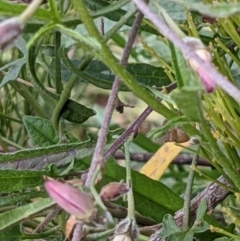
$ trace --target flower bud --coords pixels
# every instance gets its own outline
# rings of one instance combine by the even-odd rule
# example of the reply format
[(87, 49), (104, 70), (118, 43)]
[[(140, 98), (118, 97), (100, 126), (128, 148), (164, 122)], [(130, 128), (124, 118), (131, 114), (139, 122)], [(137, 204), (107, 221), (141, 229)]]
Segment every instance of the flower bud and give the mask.
[(123, 183), (119, 183), (115, 182), (117, 183), (110, 183), (106, 185), (101, 189), (100, 196), (103, 200), (107, 201), (111, 200), (115, 200), (122, 196), (124, 194), (128, 192), (129, 191), (129, 187), (125, 184)]
[(87, 194), (77, 189), (72, 187), (65, 183), (53, 180), (47, 180), (44, 185), (49, 195), (62, 209), (71, 214), (76, 216), (77, 219), (83, 221), (88, 221), (89, 219), (92, 215), (94, 211), (94, 203), (92, 198)]
[[(195, 60), (190, 58), (189, 60), (188, 58), (188, 63), (193, 70), (197, 72), (204, 87), (207, 93), (213, 92), (216, 86), (215, 80), (212, 79), (208, 74)], [(193, 50), (202, 60), (206, 62), (211, 63), (212, 60), (210, 52), (207, 49), (199, 39), (191, 37), (186, 37), (183, 39), (186, 44), (193, 49)]]
[(3, 50), (12, 45), (15, 40), (19, 37), (22, 31), (24, 26), (21, 20), (20, 19), (15, 17), (16, 18), (12, 18), (2, 21), (0, 24), (0, 50)]
[(115, 236), (114, 237), (112, 240), (113, 241), (132, 241), (133, 239), (131, 237), (128, 233), (124, 234), (119, 234)]

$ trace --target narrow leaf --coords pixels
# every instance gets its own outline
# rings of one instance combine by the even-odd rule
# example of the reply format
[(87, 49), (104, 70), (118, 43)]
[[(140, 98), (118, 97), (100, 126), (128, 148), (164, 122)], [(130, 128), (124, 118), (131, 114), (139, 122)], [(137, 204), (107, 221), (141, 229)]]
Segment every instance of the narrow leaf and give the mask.
[(58, 143), (59, 139), (52, 125), (51, 121), (39, 117), (29, 116), (23, 116), (23, 121), (26, 128), (28, 132), (28, 134), (33, 142), (35, 146), (42, 147), (53, 145)]
[(51, 200), (52, 199), (46, 198), (44, 199), (40, 199), (37, 201), (14, 209), (3, 213), (0, 213), (0, 229), (1, 231), (7, 228), (8, 227), (13, 225), (27, 218), (32, 215), (49, 207), (55, 203)]

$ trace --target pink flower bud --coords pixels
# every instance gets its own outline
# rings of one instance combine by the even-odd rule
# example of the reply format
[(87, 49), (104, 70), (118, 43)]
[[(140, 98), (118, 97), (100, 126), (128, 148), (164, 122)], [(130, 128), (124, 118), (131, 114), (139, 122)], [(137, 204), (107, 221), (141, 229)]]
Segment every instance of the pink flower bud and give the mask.
[(0, 23), (0, 50), (3, 50), (12, 45), (15, 40), (19, 37), (22, 31), (24, 26), (22, 22), (19, 18), (12, 18), (5, 20)]
[(77, 189), (72, 187), (65, 183), (53, 180), (47, 180), (44, 185), (49, 195), (62, 209), (71, 214), (76, 216), (78, 220), (88, 221), (89, 219), (92, 215), (94, 211), (94, 203), (92, 198), (88, 194), (84, 193)]
[[(212, 79), (208, 74), (195, 60), (190, 58), (188, 61), (189, 66), (195, 71), (197, 72), (204, 87), (207, 93), (209, 93), (213, 92), (216, 86), (215, 80)], [(185, 36), (184, 41), (188, 46), (192, 48), (195, 53), (196, 54), (204, 61), (210, 63), (211, 63), (212, 60), (210, 52), (207, 49), (199, 39), (191, 37), (186, 37)]]
[(198, 74), (202, 83), (202, 84), (204, 87), (207, 93), (210, 93), (214, 91), (216, 87), (216, 83), (208, 74), (203, 68), (199, 67), (197, 73), (198, 71)]

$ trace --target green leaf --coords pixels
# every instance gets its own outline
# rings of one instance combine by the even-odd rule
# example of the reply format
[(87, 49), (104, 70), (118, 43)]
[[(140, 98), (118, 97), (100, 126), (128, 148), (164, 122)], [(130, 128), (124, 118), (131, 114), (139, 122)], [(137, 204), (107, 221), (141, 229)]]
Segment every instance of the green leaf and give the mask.
[(176, 127), (180, 127), (185, 124), (190, 122), (189, 121), (185, 116), (179, 116), (172, 119), (168, 120), (168, 122), (161, 127), (159, 128), (154, 129), (147, 134), (148, 138), (149, 137), (153, 136), (154, 139), (158, 138), (164, 135), (171, 129)]
[(41, 170), (48, 164), (54, 163), (63, 165), (67, 163), (70, 157), (75, 157), (78, 159), (91, 155), (94, 149), (90, 139), (88, 141), (80, 143), (63, 144), (59, 144), (43, 148), (27, 149), (11, 153), (0, 153), (0, 169), (10, 169), (15, 170), (13, 169), (37, 170)]
[(201, 107), (201, 99), (200, 101), (201, 94), (200, 92), (196, 92), (183, 90), (175, 89), (177, 90), (173, 90), (170, 94), (176, 103), (179, 109), (190, 121), (199, 122), (201, 122), (203, 119), (203, 115)]
[[(96, 11), (104, 8), (109, 6), (109, 4), (107, 1), (91, 0), (84, 0), (84, 2), (89, 9), (93, 11)], [(120, 9), (113, 12), (106, 13), (102, 16), (104, 16), (109, 19), (116, 22), (120, 20), (126, 13), (126, 11), (122, 9)], [(151, 33), (156, 34), (158, 34), (158, 31), (157, 31), (152, 27), (149, 25), (145, 23), (142, 23), (140, 27), (141, 30)], [(126, 22), (126, 25), (132, 27), (135, 18), (131, 18), (130, 20)]]
[(169, 241), (192, 241), (194, 237), (194, 233), (191, 231), (181, 231), (183, 232), (176, 233), (170, 236), (168, 240)]
[(171, 236), (173, 234), (181, 232), (181, 230), (176, 224), (174, 219), (172, 215), (168, 214), (166, 214), (163, 218), (163, 230), (160, 235), (161, 238), (163, 238)]
[(15, 225), (15, 226), (8, 228), (5, 230), (0, 232), (0, 240), (7, 241), (16, 241), (21, 240), (22, 235), (19, 225)]
[(180, 4), (186, 8), (190, 10), (193, 10), (205, 15), (216, 18), (225, 18), (238, 13), (240, 12), (240, 3), (218, 2), (214, 4), (205, 4), (201, 2), (197, 3), (188, 1), (176, 0), (170, 0), (173, 2)]
[(0, 205), (1, 207), (11, 205), (15, 205), (17, 203), (21, 202), (28, 201), (33, 198), (38, 197), (42, 197), (46, 196), (46, 192), (32, 191), (30, 192), (23, 193), (17, 192), (19, 193), (8, 194), (10, 195), (0, 197)]
[[(153, 180), (142, 174), (136, 171), (132, 171), (131, 175), (132, 177), (132, 184), (133, 188), (135, 205), (136, 211), (145, 216), (149, 217), (158, 222), (161, 222), (164, 215), (168, 213), (173, 213), (177, 210), (181, 208), (183, 204), (183, 200), (169, 188), (163, 184), (157, 181)], [(124, 180), (126, 176), (125, 169), (117, 164), (115, 160), (109, 159), (107, 162), (105, 167), (103, 179), (99, 185), (102, 186), (110, 182), (114, 182)], [(121, 202), (121, 205), (127, 206), (126, 202)], [(87, 163), (90, 161), (89, 159)]]
[(196, 219), (193, 226), (192, 226), (191, 230), (195, 233), (199, 233), (204, 232), (209, 229), (209, 224), (203, 219), (205, 214), (207, 210), (207, 206), (206, 199), (205, 199), (203, 200), (202, 200), (197, 210)]
[[(78, 123), (82, 123), (86, 121), (89, 118), (95, 115), (96, 113), (93, 109), (87, 108), (87, 107), (76, 102), (70, 99), (68, 99), (61, 111), (60, 116), (70, 122)], [(55, 100), (59, 100), (60, 96), (59, 95), (48, 92), (50, 96), (54, 98)]]
[[(70, 99), (68, 99), (61, 111), (60, 116), (67, 120), (71, 122), (78, 123), (82, 123), (86, 121), (87, 119), (96, 114), (96, 112), (92, 109), (86, 107)], [(58, 94), (55, 94), (48, 91), (44, 89), (44, 88), (41, 84), (37, 76), (35, 69), (35, 63), (37, 55), (36, 47), (32, 47), (29, 51), (29, 57), (28, 61), (29, 63), (29, 70), (30, 70), (33, 83), (34, 87), (38, 89), (43, 98), (46, 99), (47, 97), (47, 104), (53, 105), (52, 100), (58, 101), (60, 97)]]
[[(72, 62), (67, 56), (65, 51), (62, 47), (60, 50), (60, 56), (63, 62), (67, 69), (63, 69), (62, 74), (63, 80), (67, 81), (71, 75), (73, 73), (78, 76), (78, 81), (87, 82), (92, 84), (100, 88), (107, 89), (111, 89), (115, 76), (110, 70), (107, 66), (100, 61), (91, 61), (86, 68), (82, 71), (78, 70), (77, 66), (80, 64), (80, 60), (75, 60)], [(128, 64), (125, 69), (135, 78), (138, 83), (144, 86), (150, 86), (150, 87), (154, 86), (159, 87), (167, 85), (171, 83), (163, 68), (159, 67), (155, 67), (147, 64), (138, 64)], [(120, 91), (130, 91), (127, 87), (122, 84), (120, 87)]]
[(27, 52), (26, 45), (25, 41), (21, 38), (20, 38), (16, 41), (15, 46), (22, 52), (23, 56), (23, 57), (9, 63), (5, 65), (0, 68), (0, 71), (8, 69), (8, 71), (7, 73), (0, 84), (0, 88), (1, 88), (7, 83), (12, 80), (16, 80), (17, 76), (18, 77), (21, 70), (23, 66), (27, 61)]
[(23, 121), (26, 128), (29, 136), (33, 142), (35, 146), (42, 147), (44, 147), (56, 144), (60, 141), (52, 125), (51, 121), (44, 119), (40, 117), (28, 116), (23, 116)]
[(0, 229), (1, 231), (27, 218), (32, 215), (49, 207), (55, 203), (51, 200), (52, 199), (46, 198), (44, 199), (39, 199), (38, 201), (28, 204), (24, 206), (19, 207), (9, 211), (3, 212), (5, 213), (0, 213)]
[[(21, 14), (26, 8), (29, 5), (24, 4), (14, 3), (12, 3), (8, 1), (0, 0), (0, 14), (6, 16), (17, 16)], [(41, 20), (49, 21), (50, 20), (54, 18), (54, 17), (51, 13), (51, 12), (42, 8), (38, 8), (40, 9), (37, 9), (34, 15), (34, 18)]]
[(220, 238), (214, 239), (214, 241), (236, 241), (232, 238), (222, 237)]
[(9, 192), (21, 190), (25, 188), (34, 187), (38, 186), (38, 185), (42, 184), (43, 180), (43, 178), (42, 180), (43, 175), (49, 175), (49, 173), (45, 171), (34, 171), (22, 170), (24, 171), (16, 170), (0, 170), (0, 181), (1, 191), (4, 192)]

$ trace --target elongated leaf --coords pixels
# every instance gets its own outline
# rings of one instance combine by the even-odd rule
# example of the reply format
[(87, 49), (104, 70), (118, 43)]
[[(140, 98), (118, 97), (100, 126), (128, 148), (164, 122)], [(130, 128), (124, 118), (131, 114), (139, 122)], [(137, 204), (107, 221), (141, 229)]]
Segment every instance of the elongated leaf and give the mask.
[(205, 4), (201, 2), (197, 3), (188, 1), (176, 0), (171, 0), (169, 1), (177, 3), (188, 9), (193, 10), (205, 15), (217, 18), (225, 18), (229, 16), (233, 15), (240, 12), (240, 4), (238, 3), (223, 2), (219, 2), (216, 4)]
[(52, 125), (51, 121), (39, 117), (29, 116), (24, 116), (23, 119), (24, 124), (27, 130), (29, 135), (35, 146), (42, 147), (53, 145), (58, 143), (59, 139)]
[(165, 124), (162, 127), (154, 129), (153, 130), (149, 132), (147, 136), (149, 137), (153, 136), (155, 139), (160, 137), (164, 135), (171, 129), (177, 127), (181, 127), (181, 125), (188, 123), (189, 123), (189, 121), (186, 117), (182, 116), (178, 116), (170, 120)]
[(76, 157), (80, 159), (86, 156), (90, 156), (94, 149), (93, 144), (90, 140), (82, 143), (62, 144), (55, 145), (48, 147), (32, 149), (27, 149), (20, 151), (12, 153), (0, 153), (0, 169), (9, 169), (13, 170), (17, 169), (34, 170), (41, 170), (47, 164), (56, 163), (54, 164), (62, 165), (67, 163), (69, 158)]
[(52, 199), (46, 198), (44, 199), (40, 199), (37, 201), (14, 209), (0, 214), (0, 230), (3, 230), (10, 226), (11, 226), (23, 220), (36, 213), (49, 207), (55, 203), (51, 200)]
[(14, 204), (21, 202), (28, 201), (32, 198), (38, 197), (42, 197), (46, 196), (46, 192), (32, 191), (31, 192), (21, 193), (15, 193), (11, 195), (1, 197), (0, 200), (0, 206), (16, 205)]
[(8, 69), (8, 71), (7, 73), (0, 84), (0, 88), (4, 86), (7, 83), (12, 80), (15, 80), (18, 76), (23, 66), (27, 61), (27, 52), (26, 45), (25, 41), (21, 38), (20, 38), (16, 41), (15, 46), (22, 52), (23, 56), (23, 57), (9, 63), (5, 65), (0, 68), (0, 71), (7, 69)]
[[(70, 99), (69, 98), (63, 107), (60, 114), (63, 118), (71, 122), (78, 123), (82, 123), (86, 121), (87, 119), (96, 114), (96, 112), (92, 109), (86, 107)], [(32, 47), (29, 51), (28, 61), (29, 63), (29, 69), (31, 73), (33, 80), (33, 84), (40, 92), (40, 93), (44, 99), (47, 98), (48, 104), (53, 105), (53, 104), (56, 100), (59, 100), (60, 96), (56, 94), (46, 91), (42, 85), (41, 85), (39, 80), (35, 71), (35, 67), (34, 65), (36, 60), (37, 54), (36, 48)], [(51, 100), (55, 101), (52, 104)]]
[[(136, 211), (145, 216), (149, 217), (158, 222), (161, 222), (164, 215), (168, 213), (173, 213), (177, 210), (181, 208), (183, 204), (183, 200), (169, 188), (163, 184), (157, 181), (151, 179), (146, 176), (139, 173), (140, 172), (132, 171), (133, 186), (135, 205)], [(109, 182), (124, 180), (125, 178), (125, 168), (121, 167), (113, 160), (108, 160), (105, 167), (104, 175), (103, 179), (100, 184), (101, 186)], [(126, 206), (126, 202), (121, 202), (122, 205)]]
[[(91, 61), (86, 68), (82, 71), (78, 70), (77, 67), (81, 62), (75, 59), (72, 63), (69, 59), (63, 49), (60, 54), (63, 62), (67, 68), (62, 72), (63, 80), (67, 81), (72, 73), (75, 73), (78, 77), (78, 81), (88, 82), (98, 87), (105, 89), (111, 89), (115, 76), (101, 61)], [(150, 87), (154, 86), (159, 87), (167, 85), (171, 83), (164, 71), (162, 67), (156, 67), (146, 64), (128, 64), (126, 68), (129, 73), (136, 79), (136, 81), (144, 86), (150, 86)], [(121, 91), (129, 91), (127, 87), (122, 84), (120, 88)]]
[[(17, 16), (19, 15), (26, 9), (27, 5), (25, 4), (20, 4), (12, 3), (9, 1), (0, 0), (0, 13), (1, 15), (10, 16)], [(35, 12), (34, 17), (35, 18), (41, 20), (49, 21), (49, 20), (54, 18), (54, 17), (51, 13), (51, 12), (42, 8), (40, 8)]]
[(22, 234), (20, 230), (20, 229), (19, 225), (15, 225), (14, 227), (11, 227), (5, 230), (0, 232), (0, 240), (9, 241), (14, 241), (21, 240)]
[(197, 92), (181, 90), (178, 89), (171, 92), (171, 96), (175, 101), (177, 105), (183, 114), (191, 121), (199, 122), (203, 119), (203, 115), (201, 107), (200, 94), (201, 93)]
[(39, 185), (42, 184), (43, 180), (43, 178), (42, 180), (43, 175), (49, 175), (49, 173), (45, 171), (29, 171), (25, 170), (23, 171), (17, 170), (19, 171), (11, 170), (0, 170), (0, 181), (1, 191), (4, 192), (8, 192), (17, 191), (21, 190), (25, 188), (34, 187)]
[[(89, 0), (84, 0), (84, 2), (89, 9), (93, 11), (96, 11), (108, 6), (109, 6), (109, 3), (107, 1)], [(119, 9), (119, 10), (112, 12), (111, 12), (104, 14), (105, 17), (111, 20), (116, 22), (120, 20), (122, 16), (126, 15), (126, 11), (122, 9)], [(141, 30), (156, 34), (158, 34), (158, 33), (155, 29), (148, 25), (143, 23), (140, 28)], [(134, 20), (134, 18), (133, 18), (126, 22), (126, 25), (132, 27)]]

